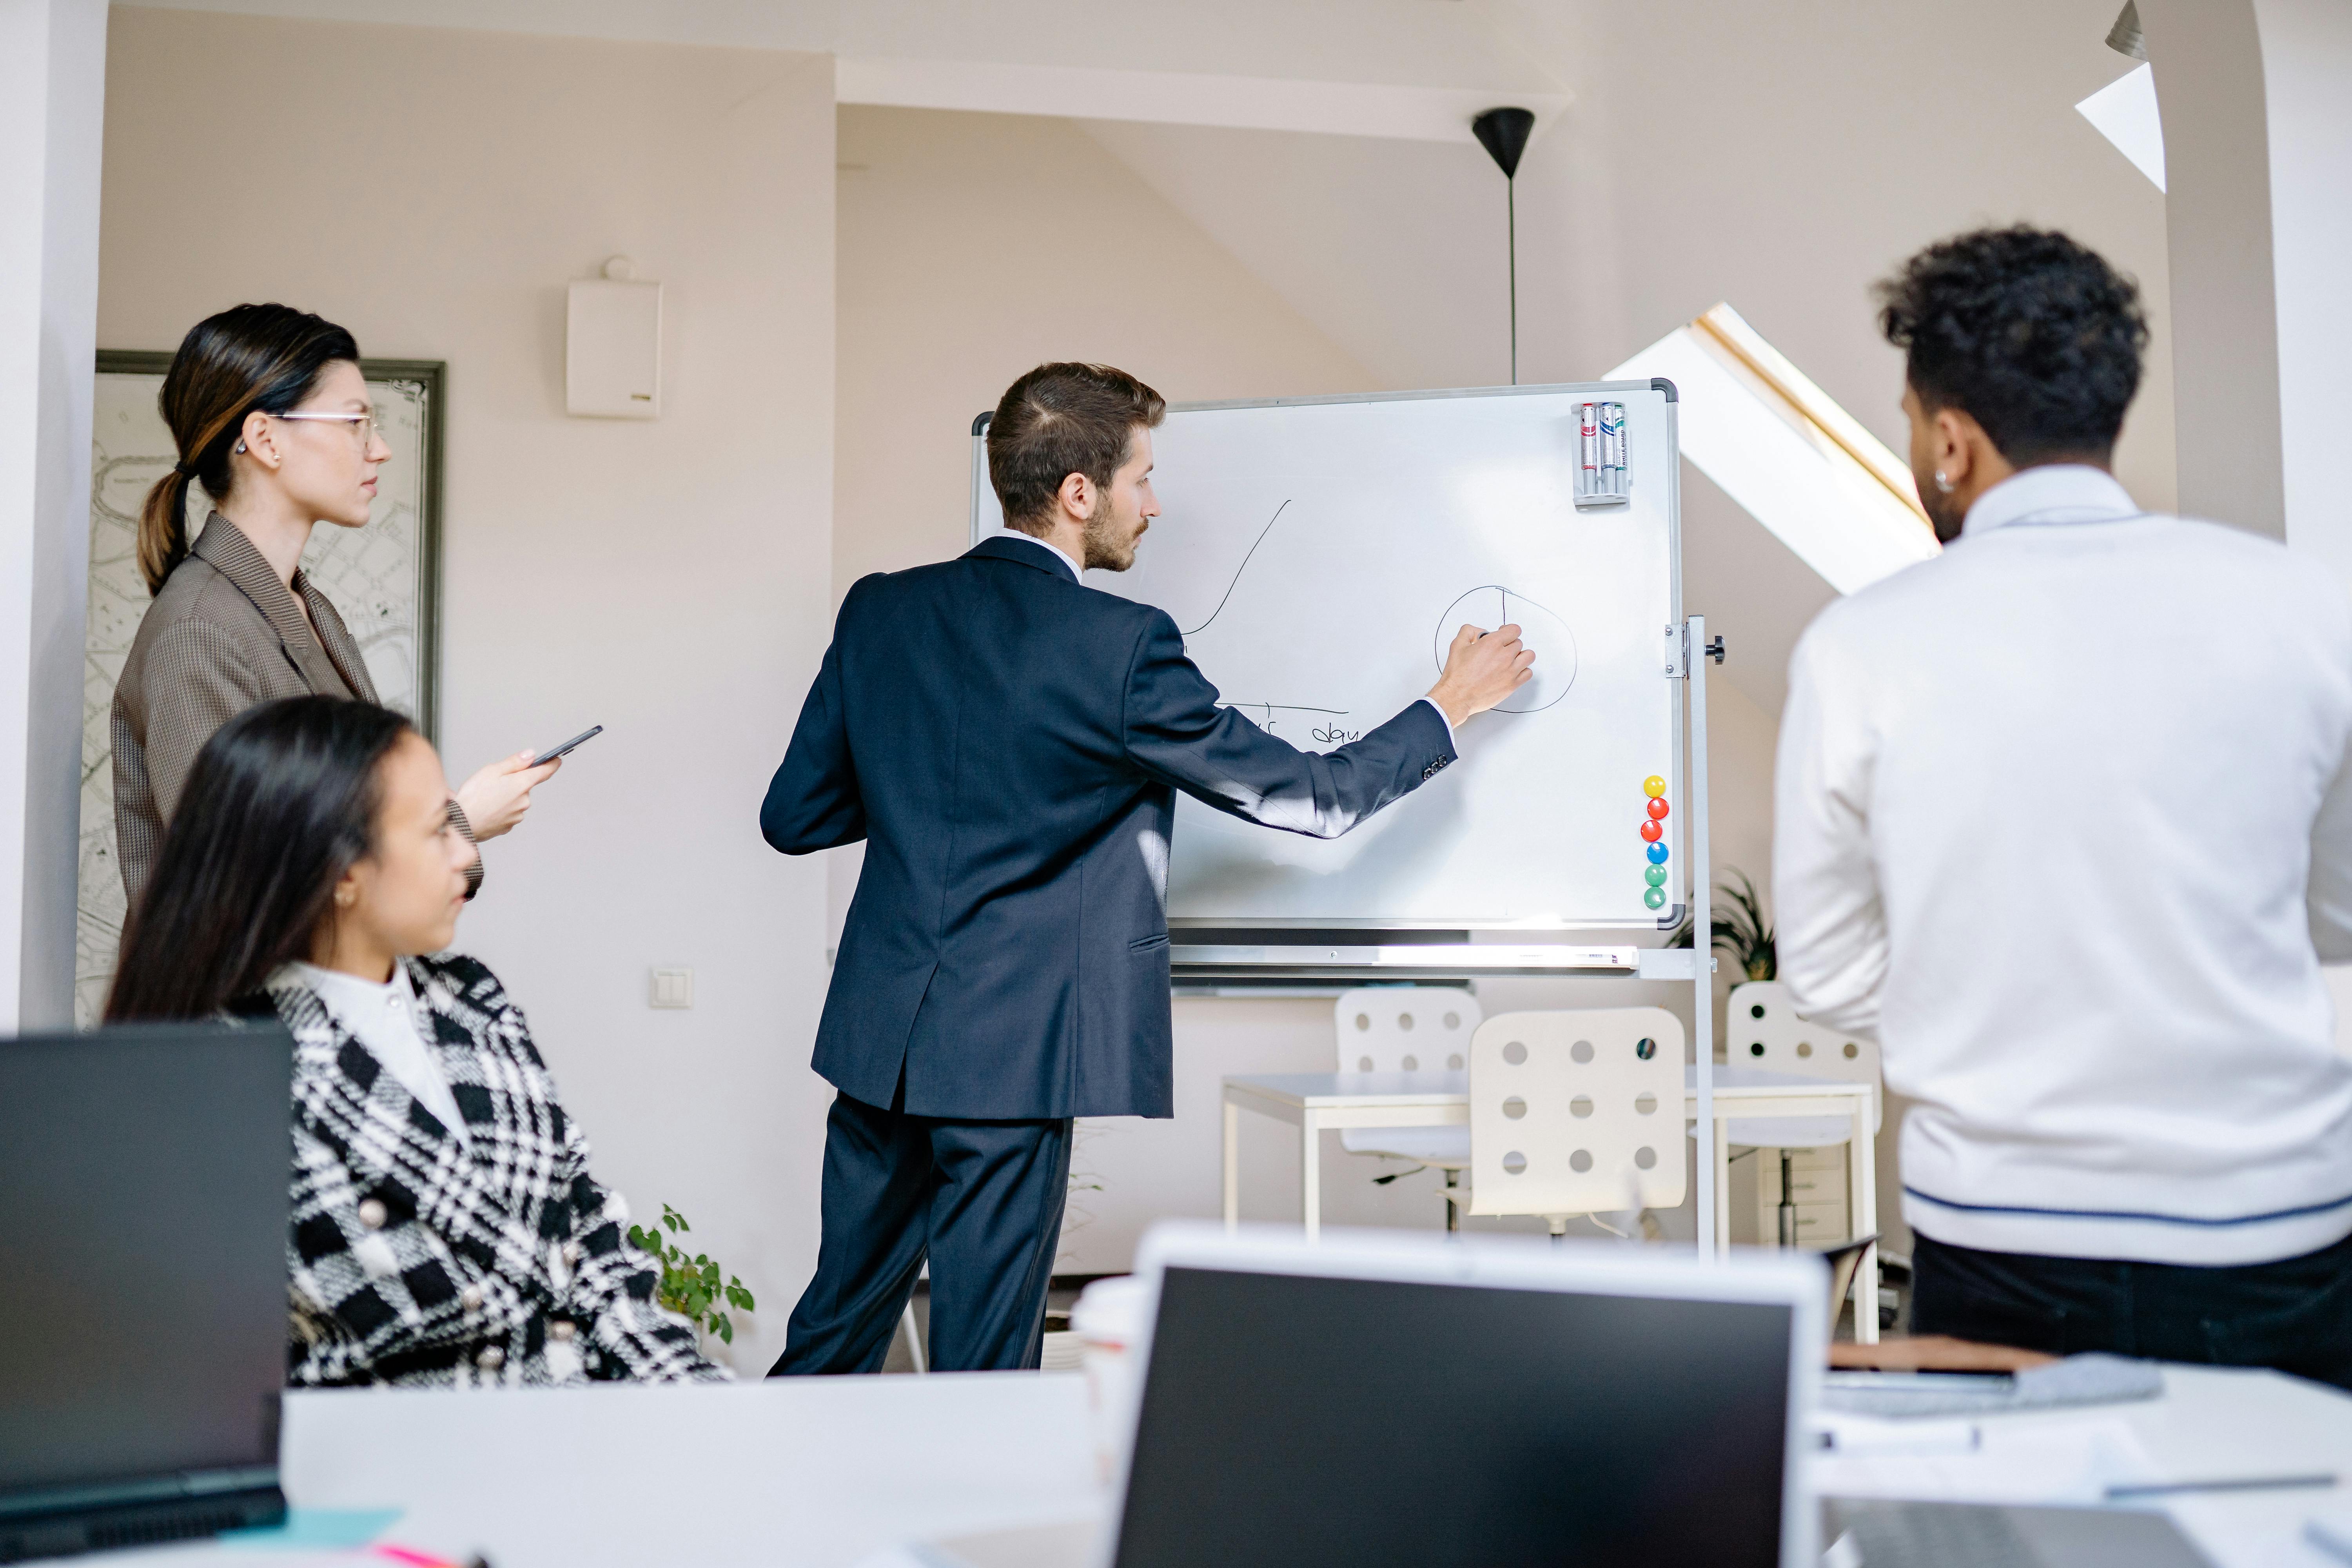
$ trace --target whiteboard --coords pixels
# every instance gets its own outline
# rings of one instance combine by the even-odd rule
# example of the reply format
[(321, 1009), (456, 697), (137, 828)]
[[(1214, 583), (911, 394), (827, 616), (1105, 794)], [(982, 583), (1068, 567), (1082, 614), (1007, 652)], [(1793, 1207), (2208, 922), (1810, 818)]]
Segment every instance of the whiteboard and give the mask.
[[(1240, 822), (1180, 795), (1168, 876), (1171, 925), (1225, 928), (1430, 928), (1526, 931), (1673, 923), (1685, 900), (1681, 832), (1667, 830), (1663, 908), (1648, 904), (1645, 779), (1669, 780), (1667, 828), (1679, 828), (1682, 680), (1668, 676), (1668, 628), (1681, 624), (1675, 398), (1662, 380), (1174, 406), (1155, 434), (1155, 486), (1161, 506), (1129, 573), (1087, 572), (1087, 585), (1163, 608), (1185, 635), (1187, 651), (1229, 705), (1295, 746), (1328, 752), (1386, 721), (1433, 686), (1455, 626), (1517, 621), (1538, 657), (1536, 679), (1497, 710), (1462, 725), (1455, 765), (1339, 839), (1321, 841)], [(1599, 397), (1624, 405), (1627, 500), (1578, 508), (1581, 405)], [(983, 420), (975, 426), (973, 538), (1002, 526), (985, 468)]]

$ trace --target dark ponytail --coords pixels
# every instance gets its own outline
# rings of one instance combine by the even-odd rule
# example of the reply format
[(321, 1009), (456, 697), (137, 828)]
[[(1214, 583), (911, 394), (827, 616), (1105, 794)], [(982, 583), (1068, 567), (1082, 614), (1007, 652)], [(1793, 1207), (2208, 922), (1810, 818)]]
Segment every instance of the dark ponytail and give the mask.
[(217, 501), (226, 498), (231, 483), (230, 452), (247, 416), (257, 410), (276, 414), (292, 410), (310, 395), (329, 364), (360, 358), (354, 339), (344, 328), (282, 304), (237, 305), (199, 322), (184, 339), (164, 378), (158, 405), (177, 447), (176, 466), (150, 490), (141, 511), (137, 544), (139, 565), (152, 594), (159, 594), (171, 573), (188, 553), (184, 509), (189, 483), (194, 479)]
[(194, 761), (155, 868), (128, 926), (105, 1021), (204, 1018), (259, 990), (280, 963), (310, 957), (315, 938), (331, 916), (333, 889), (347, 870), (372, 851), (382, 795), (380, 764), (412, 727), (400, 714), (375, 705), (317, 695), (275, 700), (249, 709), (216, 731)]

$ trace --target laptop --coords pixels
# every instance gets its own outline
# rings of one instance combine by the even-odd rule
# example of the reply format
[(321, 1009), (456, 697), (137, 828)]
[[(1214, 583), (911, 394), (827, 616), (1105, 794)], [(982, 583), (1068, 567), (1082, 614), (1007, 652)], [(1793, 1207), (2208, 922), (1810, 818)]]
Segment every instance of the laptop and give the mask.
[(1291, 1230), (1228, 1235), (1221, 1226), (1166, 1225), (1146, 1236), (1136, 1271), (1158, 1286), (1157, 1322), (1131, 1352), (1147, 1370), (1108, 1538), (1096, 1559), (1117, 1568), (1411, 1563), (1420, 1568), (1547, 1563), (1619, 1568), (1706, 1563), (1712, 1568), (1817, 1568), (1817, 1519), (1795, 1458), (1821, 1373), (1826, 1295), (1822, 1264), (1810, 1257), (1759, 1255), (1709, 1268), (1680, 1252), (1501, 1237), (1454, 1242), (1402, 1232), (1329, 1232), (1309, 1247)]
[(265, 1026), (155, 1025), (0, 1041), (0, 1562), (182, 1539), (284, 1519), (278, 1468), (278, 1407), (286, 1365), (291, 1038), (274, 1020)]

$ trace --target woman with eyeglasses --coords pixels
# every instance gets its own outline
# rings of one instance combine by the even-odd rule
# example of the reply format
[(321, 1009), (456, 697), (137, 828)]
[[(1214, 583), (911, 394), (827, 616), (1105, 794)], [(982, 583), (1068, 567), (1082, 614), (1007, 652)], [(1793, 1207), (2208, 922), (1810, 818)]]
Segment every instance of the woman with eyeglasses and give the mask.
[(298, 1386), (380, 1384), (465, 1387), (719, 1380), (726, 1374), (698, 1353), (690, 1324), (657, 1306), (658, 1264), (625, 1241), (626, 1205), (592, 1176), (586, 1138), (563, 1106), (522, 1014), (480, 962), (450, 952), (473, 852), (447, 817), (448, 788), (434, 749), (398, 713), (373, 704), (306, 695), (255, 706), (223, 726), (199, 752), (140, 904), (134, 907), (106, 1015), (108, 1023), (275, 1015), (293, 1035), (289, 1381)]
[[(364, 527), (390, 448), (380, 434), (352, 335), (321, 318), (278, 304), (241, 305), (198, 322), (175, 353), (159, 402), (177, 448), (175, 467), (147, 495), (138, 524), (138, 563), (154, 601), (141, 624), (114, 694), (110, 723), (118, 855), (130, 907), (136, 908), (195, 757), (210, 736), (236, 714), (268, 699), (310, 694), (377, 700), (361, 650), (333, 605), (299, 567), (315, 524)], [(450, 820), (468, 842), (504, 835), (520, 821), (534, 788), (562, 764), (532, 768), (527, 752), (484, 766), (456, 792)], [(193, 544), (186, 536), (184, 510), (192, 480), (210, 496), (214, 508)], [(480, 885), (478, 852), (467, 868), (467, 896)]]

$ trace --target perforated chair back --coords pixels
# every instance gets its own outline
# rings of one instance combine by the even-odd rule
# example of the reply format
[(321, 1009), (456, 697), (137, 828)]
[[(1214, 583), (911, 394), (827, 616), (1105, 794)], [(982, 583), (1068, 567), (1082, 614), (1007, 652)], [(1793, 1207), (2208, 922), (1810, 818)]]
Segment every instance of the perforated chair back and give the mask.
[(1807, 1021), (1797, 1016), (1785, 983), (1749, 981), (1730, 990), (1725, 1013), (1727, 1064), (1805, 1077), (1871, 1084), (1873, 1090), (1873, 1130), (1875, 1134), (1883, 1120), (1883, 1089), (1878, 1047)]
[(1686, 1190), (1683, 1129), (1685, 1031), (1675, 1016), (1658, 1007), (1505, 1014), (1485, 1020), (1469, 1047), (1472, 1215), (1567, 1215), (1677, 1207)]
[(1461, 1071), (1466, 1069), (1469, 1043), (1483, 1016), (1477, 999), (1465, 990), (1453, 987), (1402, 986), (1361, 987), (1343, 993), (1336, 1003), (1337, 1069), (1343, 1072)]

